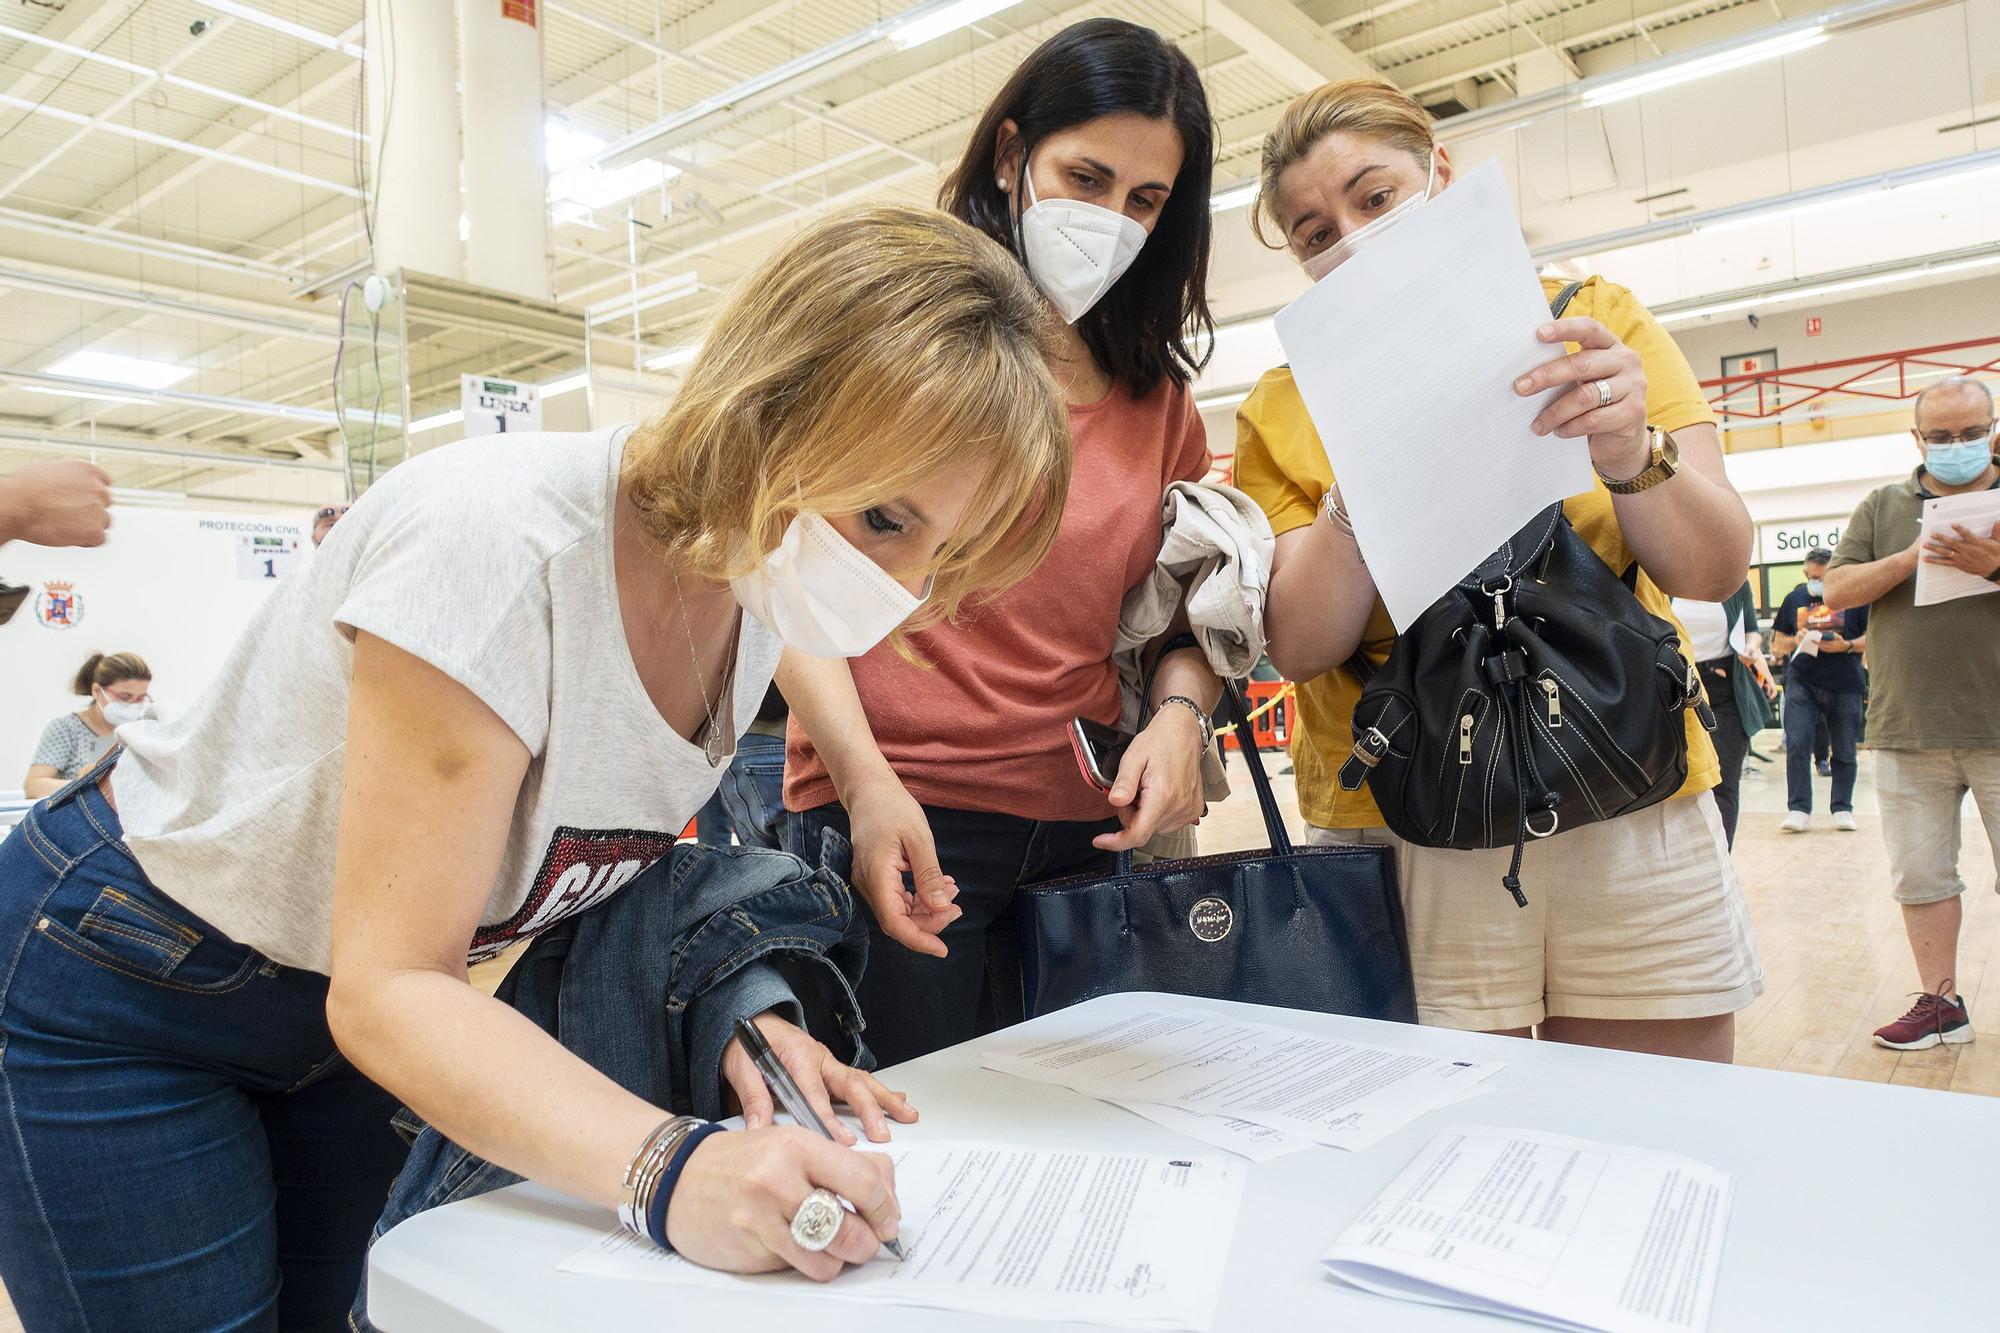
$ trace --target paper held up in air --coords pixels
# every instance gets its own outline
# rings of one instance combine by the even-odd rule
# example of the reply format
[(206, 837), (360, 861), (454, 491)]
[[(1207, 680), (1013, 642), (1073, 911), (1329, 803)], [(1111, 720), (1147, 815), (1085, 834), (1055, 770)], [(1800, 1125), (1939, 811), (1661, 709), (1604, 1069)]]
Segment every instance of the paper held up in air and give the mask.
[(1399, 632), (1549, 504), (1591, 490), (1594, 480), (1584, 440), (1534, 435), (1531, 424), (1553, 395), (1521, 398), (1512, 387), (1517, 377), (1562, 353), (1535, 336), (1551, 316), (1498, 163), (1478, 166), (1359, 250), (1274, 318), (1292, 374), (1325, 449), (1370, 573)]

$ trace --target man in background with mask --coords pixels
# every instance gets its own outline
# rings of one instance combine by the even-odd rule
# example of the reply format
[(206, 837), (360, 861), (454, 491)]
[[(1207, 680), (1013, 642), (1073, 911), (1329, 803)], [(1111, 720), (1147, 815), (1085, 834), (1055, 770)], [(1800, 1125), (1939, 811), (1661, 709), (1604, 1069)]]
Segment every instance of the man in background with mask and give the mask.
[(1866, 685), (1862, 664), (1869, 610), (1864, 606), (1839, 611), (1827, 604), (1823, 583), (1833, 552), (1818, 547), (1808, 552), (1803, 566), (1806, 579), (1788, 594), (1773, 617), (1774, 651), (1785, 660), (1784, 728), (1789, 811), (1781, 827), (1788, 834), (1809, 831), (1812, 808), (1816, 732), (1823, 726), (1829, 738), (1832, 785), (1830, 805), (1837, 830), (1856, 831), (1852, 800), (1857, 770), (1856, 752)]
[(1879, 488), (1863, 499), (1849, 522), (1824, 581), (1827, 604), (1839, 608), (1870, 606), (1874, 615), (1867, 747), (1876, 752), (1876, 777), (1894, 897), (1901, 905), (1923, 992), (1907, 1014), (1875, 1032), (1876, 1043), (1902, 1051), (1969, 1042), (1975, 1034), (1963, 1000), (1953, 989), (1964, 885), (1957, 866), (1963, 798), (1971, 791), (1996, 861), (2000, 863), (2000, 622), (2000, 595), (1977, 595), (1921, 607), (1914, 603), (1915, 576), (1921, 561), (2000, 581), (2000, 526), (1920, 539), (1921, 508), (1928, 499), (2000, 488), (2000, 469), (1993, 456), (1994, 402), (1990, 390), (1975, 379), (1955, 377), (1928, 387), (1916, 400), (1914, 432), (1924, 460), (1910, 479)]

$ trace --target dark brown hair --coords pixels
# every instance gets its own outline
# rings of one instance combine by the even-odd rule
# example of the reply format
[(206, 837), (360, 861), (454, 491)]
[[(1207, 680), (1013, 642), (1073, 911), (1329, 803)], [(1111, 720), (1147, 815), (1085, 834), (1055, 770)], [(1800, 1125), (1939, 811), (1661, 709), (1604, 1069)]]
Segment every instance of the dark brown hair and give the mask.
[[(1002, 122), (1014, 120), (1021, 140), (1021, 177), (1035, 148), (1050, 135), (1105, 116), (1129, 112), (1173, 124), (1182, 142), (1183, 162), (1157, 224), (1132, 266), (1075, 325), (1099, 367), (1143, 397), (1164, 378), (1184, 386), (1206, 362), (1213, 343), (1213, 321), (1205, 298), (1212, 230), (1210, 206), (1216, 129), (1198, 72), (1186, 54), (1150, 28), (1102, 17), (1073, 24), (1054, 35), (1028, 56), (993, 99), (973, 130), (962, 158), (939, 192), (940, 207), (978, 228), (1021, 258), (1012, 201), (997, 183), (996, 147)], [(1198, 355), (1190, 343), (1198, 338), (1208, 344)], [(1012, 197), (1023, 197), (1018, 179)]]
[(94, 686), (107, 689), (113, 684), (126, 680), (142, 680), (150, 682), (152, 674), (146, 662), (134, 653), (122, 652), (109, 655), (98, 653), (92, 654), (85, 662), (75, 678), (72, 689), (77, 696), (91, 697)]

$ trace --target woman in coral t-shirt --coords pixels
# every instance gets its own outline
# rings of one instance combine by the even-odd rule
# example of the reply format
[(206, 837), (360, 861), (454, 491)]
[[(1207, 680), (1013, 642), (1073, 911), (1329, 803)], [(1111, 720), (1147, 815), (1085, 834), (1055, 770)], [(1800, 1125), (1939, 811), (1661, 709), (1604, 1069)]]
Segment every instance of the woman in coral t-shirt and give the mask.
[[(1176, 480), (1199, 480), (1210, 466), (1203, 427), (1187, 385), (1200, 362), (1187, 338), (1211, 329), (1204, 292), (1209, 249), (1213, 122), (1193, 63), (1154, 31), (1116, 20), (1090, 20), (1065, 29), (1032, 53), (991, 103), (942, 193), (941, 205), (1014, 250), (1062, 320), (1055, 376), (1068, 401), (1076, 464), (1055, 547), (1035, 575), (961, 620), (908, 637), (922, 665), (882, 649), (848, 663), (788, 654), (778, 679), (794, 710), (787, 764), (785, 847), (815, 861), (824, 829), (851, 835), (856, 883), (873, 912), (872, 951), (860, 995), (869, 1044), (886, 1064), (919, 1056), (1020, 1019), (1022, 1006), (1011, 903), (1019, 886), (1069, 874), (1110, 870), (1116, 854), (1199, 818), (1204, 727), (1221, 687), (1199, 650), (1171, 651), (1157, 667), (1146, 728), (1130, 743), (1109, 796), (1084, 781), (1065, 730), (1075, 717), (1115, 726), (1122, 709), (1112, 646), (1124, 594), (1151, 571), (1161, 546), (1161, 494)], [(1156, 654), (1185, 621), (1152, 645)]]

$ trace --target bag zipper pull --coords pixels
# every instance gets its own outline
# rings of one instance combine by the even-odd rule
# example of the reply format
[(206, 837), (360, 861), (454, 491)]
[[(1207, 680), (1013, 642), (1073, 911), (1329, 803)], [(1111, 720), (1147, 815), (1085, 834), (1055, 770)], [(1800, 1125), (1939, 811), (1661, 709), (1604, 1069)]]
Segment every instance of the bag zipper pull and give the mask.
[(1548, 725), (1551, 730), (1561, 729), (1563, 725), (1559, 686), (1554, 680), (1543, 679), (1540, 684), (1547, 698), (1547, 711)]
[(1463, 766), (1470, 766), (1473, 762), (1473, 734), (1475, 723), (1475, 717), (1469, 712), (1461, 716), (1459, 723), (1459, 763)]

